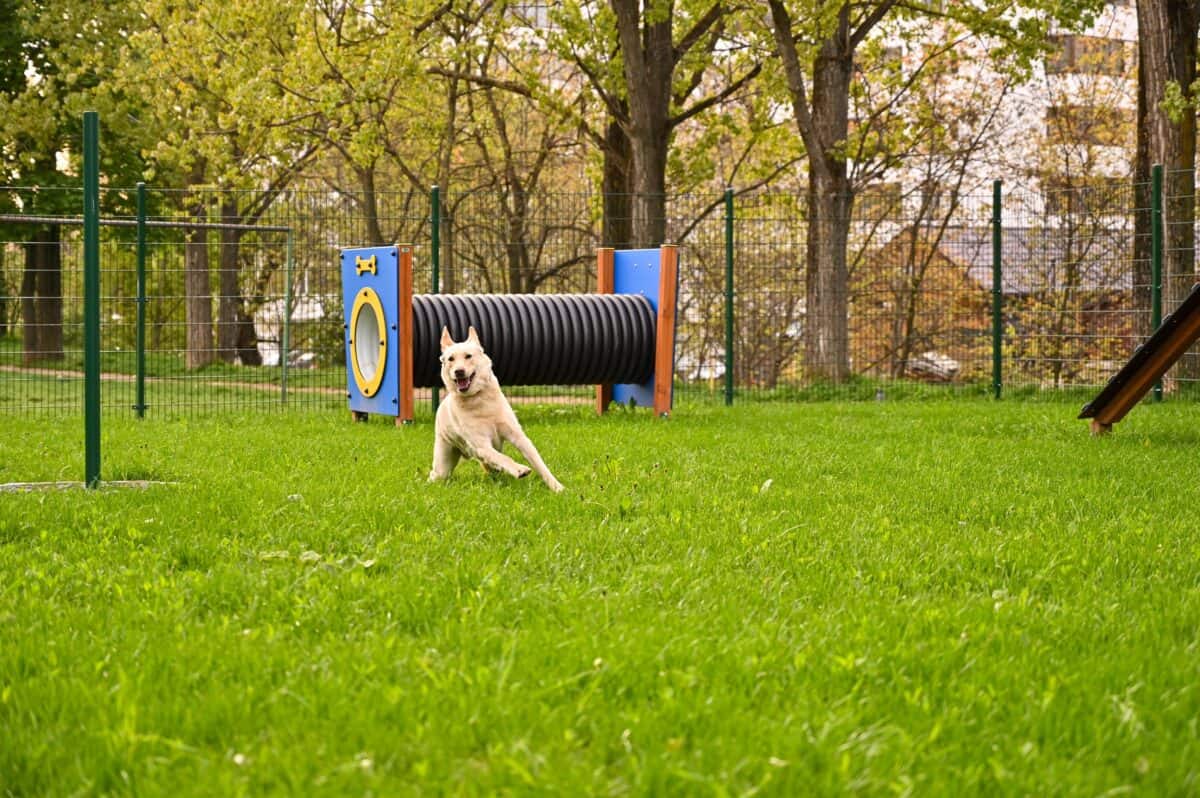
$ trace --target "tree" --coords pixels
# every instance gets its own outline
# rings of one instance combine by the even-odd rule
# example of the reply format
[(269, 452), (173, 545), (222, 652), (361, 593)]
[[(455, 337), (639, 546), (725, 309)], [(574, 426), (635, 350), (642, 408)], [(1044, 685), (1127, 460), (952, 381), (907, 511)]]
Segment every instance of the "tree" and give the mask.
[[(981, 184), (976, 172), (988, 150), (1004, 151), (1006, 130), (1001, 110), (1012, 89), (1011, 79), (964, 70), (965, 63), (980, 56), (979, 45), (953, 25), (938, 24), (938, 37), (924, 23), (909, 30), (919, 42), (939, 42), (910, 52), (907, 65), (887, 47), (865, 47), (858, 60), (855, 92), (888, 98), (871, 106), (888, 109), (887, 121), (872, 118), (849, 135), (848, 150), (854, 154), (852, 180), (857, 208), (848, 266), (852, 308), (850, 329), (859, 372), (877, 373), (897, 380), (911, 375), (929, 352), (961, 357), (963, 318), (976, 314), (969, 297), (970, 281), (962, 272), (962, 264), (947, 258), (942, 249), (952, 224), (964, 222), (964, 207)], [(915, 69), (924, 71), (921, 81), (910, 81)], [(896, 221), (903, 220), (904, 228), (893, 235)], [(960, 57), (945, 57), (948, 50)]]
[[(66, 182), (56, 168), (56, 154), (69, 137), (63, 105), (66, 88), (58, 78), (61, 69), (56, 54), (63, 43), (40, 26), (37, 12), (46, 8), (31, 9), (28, 4), (5, 4), (0, 10), (4, 14), (5, 58), (0, 110), (0, 132), (9, 145), (0, 151), (5, 160), (5, 173), (19, 181), (53, 188)], [(24, 263), (19, 287), (23, 364), (63, 358), (63, 320), (60, 224), (40, 224), (23, 232)], [(70, 202), (64, 193), (52, 190), (43, 192), (25, 192), (6, 203), (25, 213), (53, 216), (69, 212)]]
[[(531, 292), (553, 281), (571, 267), (591, 260), (593, 245), (584, 202), (563, 202), (550, 188), (571, 156), (578, 157), (580, 147), (569, 120), (556, 113), (543, 114), (531, 96), (504, 90), (494, 76), (538, 75), (538, 80), (547, 83), (554, 78), (546, 72), (565, 68), (548, 62), (541, 53), (526, 54), (503, 39), (503, 13), (489, 20), (497, 29), (463, 61), (469, 66), (469, 89), (464, 96), (468, 125), (458, 165), (464, 175), (456, 181), (463, 187), (451, 201), (457, 204), (467, 201), (470, 193), (488, 207), (495, 208), (504, 225), (499, 229), (503, 259), (495, 258), (495, 226), (489, 224), (481, 242), (478, 230), (452, 223), (446, 242), (463, 262), (471, 262), (489, 289), (515, 293)], [(553, 237), (567, 246), (546, 246)]]
[[(0, 0), (0, 97), (10, 98), (16, 95), (23, 85), (25, 69), (17, 0)], [(4, 267), (5, 251), (0, 246), (0, 338), (9, 333), (9, 289)], [(9, 197), (0, 196), (0, 210), (7, 213), (15, 211)], [(8, 171), (6, 167), (1, 174), (7, 183)], [(2, 155), (0, 155), (0, 165), (6, 166)]]
[(1055, 37), (1056, 52), (1047, 53), (1043, 104), (1048, 110), (1045, 127), (1027, 143), (1033, 147), (1014, 154), (1007, 173), (1030, 177), (1041, 187), (1040, 220), (1035, 210), (1027, 214), (1037, 221), (1022, 232), (1032, 241), (1040, 241), (1044, 252), (1037, 265), (1027, 264), (1025, 270), (1030, 287), (1008, 313), (1017, 334), (1013, 336), (1012, 355), (1029, 376), (1057, 387), (1095, 377), (1086, 373), (1100, 361), (1112, 361), (1123, 357), (1123, 344), (1133, 333), (1129, 320), (1128, 305), (1121, 285), (1128, 281), (1132, 245), (1127, 224), (1131, 201), (1132, 160), (1110, 158), (1113, 148), (1129, 153), (1135, 139), (1133, 58), (1121, 41), (1087, 36)]
[[(442, 50), (427, 72), (459, 84), (465, 117), (453, 163), (455, 191), (442, 194), (448, 213), (443, 214), (443, 289), (454, 290), (469, 268), (472, 287), (525, 293), (546, 285), (557, 286), (561, 275), (594, 257), (588, 204), (583, 196), (564, 198), (557, 189), (568, 170), (578, 174), (586, 140), (595, 140), (588, 117), (579, 113), (579, 100), (585, 87), (572, 61), (546, 57), (542, 48), (529, 46), (546, 34), (537, 25), (546, 21), (526, 17), (523, 9), (502, 2), (470, 20), (475, 27), (449, 37), (460, 44), (452, 50)], [(502, 229), (487, 220), (502, 219)], [(486, 219), (481, 225), (468, 219)], [(617, 196), (628, 196), (624, 187)]]
[[(250, 226), (255, 225), (318, 150), (279, 121), (283, 100), (271, 81), (263, 79), (294, 46), (297, 33), (294, 2), (260, 3), (244, 6), (158, 0), (142, 4), (142, 26), (129, 39), (124, 58), (112, 84), (113, 90), (137, 97), (143, 105), (141, 123), (156, 133), (156, 144), (145, 153), (153, 160), (152, 173), (186, 184), (188, 192), (178, 197), (179, 206), (196, 225), (186, 231), (185, 282), (188, 337), (185, 358), (187, 368), (200, 368), (216, 359), (253, 365), (261, 364), (252, 319), (254, 304), (242, 295), (239, 244)], [(227, 226), (219, 231), (216, 314), (214, 324), (208, 228), (201, 226), (217, 221)]]
[(847, 142), (850, 133), (852, 85), (856, 52), (886, 22), (900, 23), (919, 15), (940, 14), (963, 25), (975, 35), (992, 37), (997, 43), (991, 57), (1010, 59), (1011, 68), (1022, 72), (1047, 45), (1046, 34), (1051, 22), (1069, 25), (1084, 19), (1101, 4), (1096, 0), (1076, 0), (1072, 2), (989, 0), (978, 3), (917, 5), (891, 0), (849, 2), (822, 0), (769, 0), (771, 34), (784, 71), (795, 124), (806, 149), (809, 171), (807, 203), (805, 365), (811, 376), (840, 383), (849, 376), (847, 243), (855, 190), (849, 178)]
[[(116, 43), (130, 20), (130, 5), (120, 2), (95, 4), (80, 0), (31, 0), (21, 3), (0, 3), (4, 55), (0, 57), (0, 142), (0, 170), (12, 182), (37, 187), (8, 202), (25, 215), (77, 216), (82, 206), (77, 189), (82, 111), (97, 105), (96, 88), (116, 62)], [(24, 363), (64, 357), (62, 248), (63, 226), (55, 222), (24, 226), (24, 264), (20, 288)], [(127, 175), (133, 161), (125, 127), (119, 122), (107, 130), (103, 172), (109, 179)], [(108, 191), (101, 200), (109, 211), (120, 198)]]
[[(493, 7), (492, 16), (509, 23), (509, 30), (495, 29), (488, 40), (499, 45), (507, 64), (507, 75), (484, 74), (462, 59), (452, 59), (447, 63), (432, 63), (428, 73), (467, 84), (501, 90), (532, 100), (541, 114), (577, 127), (582, 139), (591, 143), (601, 158), (601, 246), (626, 247), (632, 239), (631, 214), (631, 173), (632, 155), (629, 137), (616, 116), (628, 115), (627, 102), (617, 97), (618, 115), (606, 108), (598, 114), (589, 110), (598, 103), (587, 81), (611, 79), (615, 50), (609, 35), (595, 38), (605, 43), (598, 52), (592, 39), (596, 31), (590, 16), (603, 8), (594, 4), (577, 4), (552, 11), (555, 20), (548, 31), (542, 27), (548, 21), (526, 13), (521, 7), (502, 2)], [(532, 63), (520, 57), (520, 51), (528, 49), (531, 40), (536, 43), (535, 52), (548, 48), (562, 64), (573, 65), (578, 72), (564, 76), (556, 69), (542, 68), (556, 59), (540, 59), (543, 63)]]
[(398, 229), (385, 229), (379, 202), (387, 186), (397, 184), (423, 194), (443, 177), (458, 125), (459, 91), (453, 82), (444, 86), (428, 79), (422, 66), (443, 45), (442, 35), (453, 41), (460, 16), (471, 16), (468, 4), (420, 2), (363, 5), (342, 0), (314, 3), (277, 0), (296, 8), (296, 46), (265, 79), (279, 89), (283, 102), (279, 121), (304, 139), (318, 143), (333, 162), (325, 161), (318, 175), (354, 203), (365, 220), (364, 243), (381, 244), (403, 237)]
[[(559, 53), (574, 60), (605, 109), (607, 121), (599, 126), (606, 156), (604, 191), (617, 191), (623, 181), (630, 200), (628, 245), (657, 246), (665, 240), (668, 157), (673, 136), (680, 126), (738, 93), (760, 73), (762, 64), (748, 61), (730, 81), (712, 81), (714, 63), (728, 60), (726, 33), (735, 8), (720, 2), (686, 2), (682, 0), (656, 0), (642, 4), (636, 0), (612, 0), (607, 6), (585, 1), (565, 2), (555, 14), (562, 31), (550, 40)], [(628, 168), (622, 181), (619, 166)], [(621, 212), (615, 205), (606, 211)]]
[[(1200, 33), (1200, 4), (1194, 0), (1137, 0), (1137, 13), (1139, 34), (1138, 69), (1137, 139), (1134, 175), (1135, 185), (1149, 186), (1152, 164), (1162, 164), (1165, 173), (1164, 188), (1166, 224), (1163, 249), (1164, 303), (1168, 310), (1176, 306), (1188, 291), (1195, 273), (1195, 230), (1196, 105), (1200, 92), (1197, 85), (1197, 38)], [(1136, 284), (1149, 287), (1150, 202), (1138, 202), (1134, 262), (1141, 265)], [(1149, 290), (1144, 289), (1141, 298), (1144, 307), (1149, 307)]]

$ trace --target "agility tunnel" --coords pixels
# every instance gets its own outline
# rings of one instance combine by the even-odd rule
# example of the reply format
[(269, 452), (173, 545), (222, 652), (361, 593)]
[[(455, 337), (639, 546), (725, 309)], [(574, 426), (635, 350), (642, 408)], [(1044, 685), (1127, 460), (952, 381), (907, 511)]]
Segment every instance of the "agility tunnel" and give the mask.
[(597, 294), (412, 294), (412, 246), (343, 249), (341, 256), (345, 318), (345, 347), (347, 363), (347, 393), (352, 414), (360, 420), (373, 413), (395, 416), (398, 424), (413, 420), (413, 388), (440, 388), (440, 334), (444, 325), (456, 341), (466, 339), (468, 327), (475, 327), (501, 386), (595, 384), (597, 412), (603, 413), (611, 402), (654, 408), (656, 415), (667, 416), (672, 406), (678, 255), (676, 246), (639, 250), (597, 250)]

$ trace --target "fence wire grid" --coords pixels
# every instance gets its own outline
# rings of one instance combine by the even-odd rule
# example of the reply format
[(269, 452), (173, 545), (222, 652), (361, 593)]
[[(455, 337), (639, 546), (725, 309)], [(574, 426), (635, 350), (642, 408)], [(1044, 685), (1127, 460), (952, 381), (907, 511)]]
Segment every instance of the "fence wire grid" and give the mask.
[[(1017, 394), (1095, 390), (1113, 374), (1154, 327), (1149, 185), (1044, 192), (1005, 187), (999, 210), (991, 186), (945, 198), (860, 195), (843, 230), (846, 236), (842, 297), (843, 328), (818, 330), (809, 252), (812, 237), (838, 234), (810, 229), (803, 194), (758, 192), (666, 197), (665, 239), (681, 246), (675, 396), (686, 401), (743, 401), (792, 398), (866, 399), (901, 396)], [(101, 197), (101, 400), (105, 413), (170, 414), (294, 408), (345, 408), (347, 386), (339, 255), (342, 248), (398, 243), (413, 245), (417, 293), (438, 290), (449, 293), (592, 292), (605, 198), (596, 194), (380, 193), (371, 201), (330, 191), (249, 192), (105, 188)], [(79, 413), (83, 394), (82, 189), (0, 187), (0, 413)], [(1186, 180), (1167, 179), (1162, 256), (1162, 313), (1169, 313), (1195, 281), (1195, 203)], [(590, 402), (586, 386), (539, 386), (505, 389), (518, 399)], [(1192, 351), (1167, 375), (1166, 395), (1178, 394), (1197, 382), (1200, 360)], [(438, 252), (433, 252), (432, 197), (439, 201)], [(843, 372), (822, 360), (831, 350), (843, 361)], [(833, 350), (814, 345), (816, 335), (832, 335)], [(1000, 268), (998, 315), (994, 268)]]

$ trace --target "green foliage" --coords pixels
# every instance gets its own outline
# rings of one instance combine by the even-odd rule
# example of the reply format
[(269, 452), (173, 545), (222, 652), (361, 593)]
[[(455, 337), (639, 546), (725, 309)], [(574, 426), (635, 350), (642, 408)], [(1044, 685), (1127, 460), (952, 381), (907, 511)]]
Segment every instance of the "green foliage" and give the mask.
[[(981, 402), (680, 408), (669, 423), (623, 412), (595, 420), (579, 409), (521, 410), (527, 429), (569, 489), (558, 497), (533, 480), (492, 479), (466, 463), (448, 485), (426, 485), (433, 433), (427, 416), (412, 428), (351, 424), (344, 414), (105, 423), (105, 477), (168, 481), (150, 488), (0, 494), (0, 783), (14, 794), (708, 794), (1167, 794), (1190, 791), (1200, 777), (1196, 642), (1200, 549), (1191, 484), (1162, 477), (1192, 469), (1197, 438), (1190, 405), (1140, 406), (1109, 439), (1092, 439), (1070, 405)], [(76, 426), (0, 416), (0, 481), (74, 479), (83, 472)]]
[[(37, 0), (13, 4), (10, 10), (0, 6), (0, 17), (9, 16), (8, 24), (3, 25), (6, 57), (0, 88), (0, 161), (0, 171), (10, 183), (47, 188), (79, 185), (81, 118), (85, 110), (99, 110), (103, 115), (105, 144), (103, 170), (109, 181), (130, 184), (140, 175), (136, 129), (127, 120), (137, 107), (101, 88), (115, 70), (119, 55), (114, 42), (131, 24), (132, 5), (124, 2), (92, 3), (81, 0)], [(43, 195), (29, 198), (36, 207), (24, 206), (26, 212), (56, 213), (77, 212), (77, 208), (65, 206), (66, 195), (51, 191)]]
[[(224, 188), (269, 185), (320, 153), (319, 176), (354, 192), (363, 173), (381, 170), (376, 182), (401, 180), (423, 188), (436, 181), (447, 187), (450, 161), (458, 181), (479, 166), (485, 174), (497, 140), (477, 107), (466, 120), (459, 102), (474, 91), (465, 74), (509, 83), (537, 103), (531, 112), (578, 126), (577, 139), (593, 147), (609, 115), (622, 119), (628, 95), (612, 4), (582, 0), (551, 4), (547, 29), (512, 25), (526, 9), (520, 4), (410, 2), (361, 5), (275, 0), (245, 4), (116, 0), (4, 0), (0, 5), (0, 131), (8, 180), (47, 185), (76, 179), (78, 116), (87, 107), (101, 111), (108, 184), (130, 185), (140, 178), (177, 185), (208, 183)], [(760, 8), (731, 6), (706, 38), (681, 50), (671, 86), (673, 116), (726, 88), (756, 64), (762, 67), (751, 92), (741, 92), (674, 130), (669, 166), (671, 190), (687, 192), (704, 183), (777, 179), (778, 166), (797, 158), (799, 137), (778, 128), (786, 102), (773, 43)], [(1100, 6), (1099, 0), (990, 2), (891, 5), (885, 20), (901, 29), (932, 17), (994, 39), (996, 59), (1023, 70), (1046, 50), (1049, 25), (1064, 29), (1088, 23)], [(802, 63), (810, 64), (819, 47), (835, 30), (843, 3), (790, 1)], [(714, 7), (702, 0), (658, 0), (641, 13), (645, 25), (670, 18), (679, 40)], [(872, 126), (843, 150), (856, 158), (904, 151), (904, 126)], [(886, 4), (856, 3), (848, 11), (856, 27)], [(872, 67), (871, 80), (899, 89), (900, 77)], [(59, 173), (53, 164), (58, 151), (75, 157), (71, 173)], [(464, 146), (478, 130), (491, 135), (486, 148)]]
[(10, 96), (20, 91), (23, 84), (25, 71), (24, 46), (19, 11), (20, 6), (18, 0), (0, 0), (0, 94)]
[(1171, 80), (1165, 84), (1166, 93), (1159, 103), (1159, 107), (1168, 115), (1173, 124), (1179, 124), (1189, 112), (1194, 113), (1198, 105), (1196, 97), (1200, 97), (1200, 80), (1194, 81), (1185, 93), (1183, 88), (1178, 81)]

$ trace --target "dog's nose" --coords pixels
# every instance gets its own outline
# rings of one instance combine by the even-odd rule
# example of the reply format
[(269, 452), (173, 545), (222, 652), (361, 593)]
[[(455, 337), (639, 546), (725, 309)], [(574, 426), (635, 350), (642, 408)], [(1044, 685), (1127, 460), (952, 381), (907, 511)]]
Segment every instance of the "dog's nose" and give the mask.
[(454, 376), (458, 379), (465, 378), (466, 374), (465, 369), (459, 368), (454, 370)]

